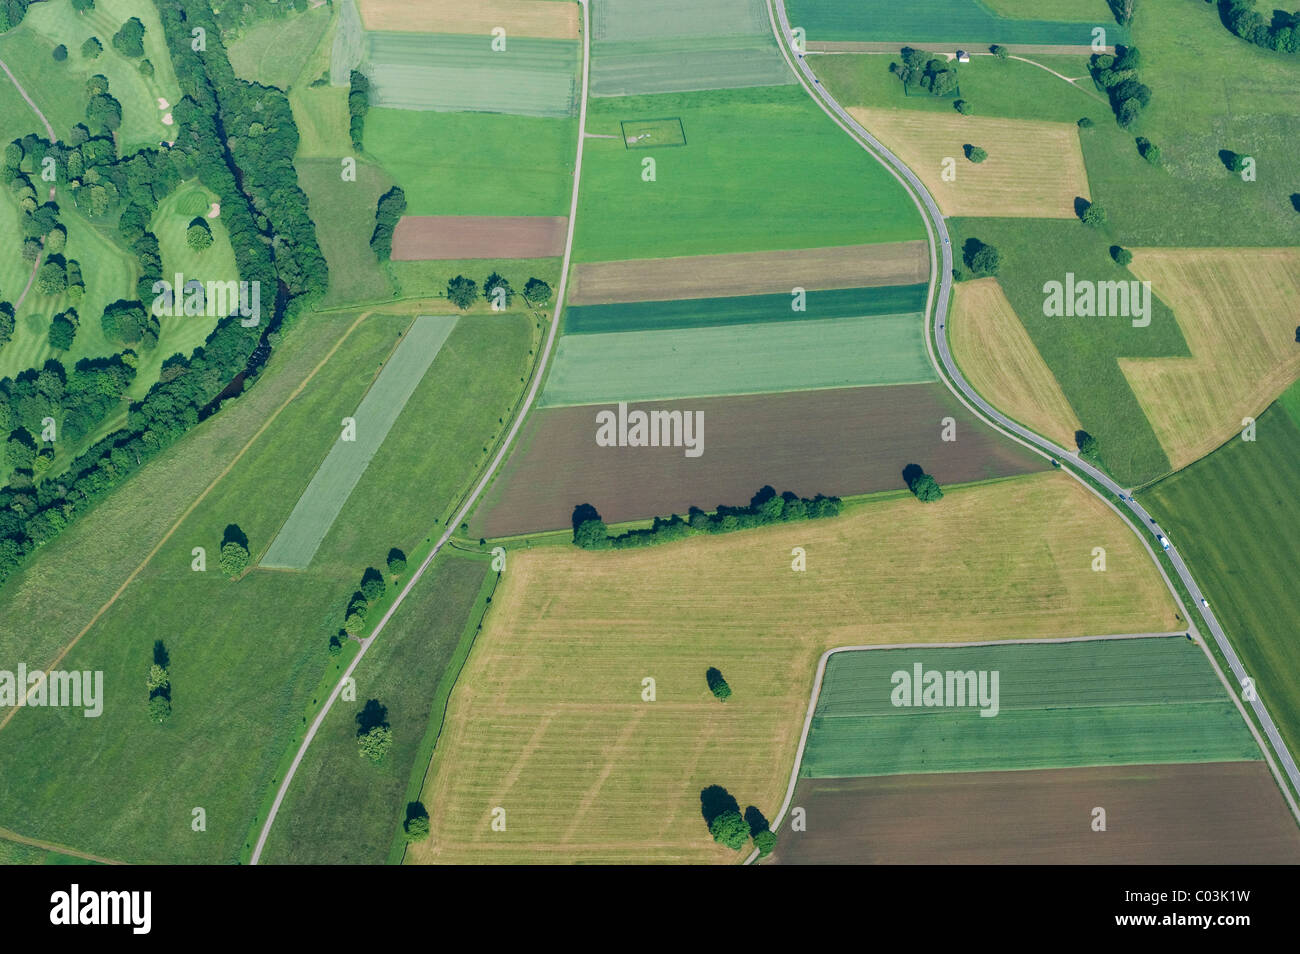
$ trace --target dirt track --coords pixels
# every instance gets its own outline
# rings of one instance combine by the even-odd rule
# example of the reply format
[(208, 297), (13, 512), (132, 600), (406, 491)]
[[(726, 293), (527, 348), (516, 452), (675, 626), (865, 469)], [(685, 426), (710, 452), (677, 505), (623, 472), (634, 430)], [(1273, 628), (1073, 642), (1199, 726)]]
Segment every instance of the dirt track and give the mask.
[(518, 216), (404, 216), (399, 221), (394, 232), (392, 258), (399, 261), (560, 257), (563, 253), (568, 221), (566, 217)]
[[(773, 862), (789, 864), (866, 863), (921, 864), (1223, 864), (1300, 863), (1300, 832), (1292, 821), (1264, 761), (1105, 767), (1033, 771), (914, 775), (843, 779), (800, 779), (792, 804), (807, 810), (807, 831), (793, 832), (783, 825)], [(1092, 831), (1093, 807), (1106, 809), (1106, 832)]]

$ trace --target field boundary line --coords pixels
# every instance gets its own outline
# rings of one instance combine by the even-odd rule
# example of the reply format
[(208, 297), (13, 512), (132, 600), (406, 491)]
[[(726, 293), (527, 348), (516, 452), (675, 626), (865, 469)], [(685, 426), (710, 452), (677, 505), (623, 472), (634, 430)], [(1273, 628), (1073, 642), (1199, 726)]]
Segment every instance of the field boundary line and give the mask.
[(546, 366), (553, 352), (561, 321), (573, 246), (584, 150), (590, 74), (590, 10), (588, 0), (578, 0), (582, 7), (582, 82), (577, 141), (569, 217), (556, 304), (543, 352), (538, 361), (538, 370), (511, 426), (474, 489), (425, 558), (371, 632), (338, 681), (313, 721), (280, 785), (252, 852), (248, 863), (257, 864), (289, 786), (316, 733), (367, 651), (471, 510), (502, 464), (538, 395)]
[[(62, 648), (56, 657), (44, 670), (46, 677), (111, 607), (162, 548), (186, 519), (193, 513), (220, 481), (224, 479), (249, 449), (272, 424), (286, 407), (300, 395), (307, 385), (332, 358), (343, 343), (371, 312), (367, 311), (361, 314), (345, 331), (321, 360), (287, 398), (250, 438), (227, 465), (189, 506), (135, 569), (68, 644)], [(20, 709), (22, 705), (13, 707), (0, 723), (0, 730), (4, 729)], [(24, 702), (43, 683), (43, 679), (24, 695)]]
[[(1185, 638), (1186, 633), (1180, 632), (1118, 634), (1059, 637), (1019, 638), (962, 642), (905, 643), (839, 646), (826, 650), (820, 656), (800, 738), (784, 799), (770, 827), (771, 831), (776, 832), (790, 807), (799, 778), (799, 772), (828, 663), (831, 657), (840, 653), (896, 649), (951, 649), (1038, 644), (1059, 644), (1134, 639), (1152, 639)], [(756, 847), (745, 860), (746, 865), (754, 863), (759, 856)]]

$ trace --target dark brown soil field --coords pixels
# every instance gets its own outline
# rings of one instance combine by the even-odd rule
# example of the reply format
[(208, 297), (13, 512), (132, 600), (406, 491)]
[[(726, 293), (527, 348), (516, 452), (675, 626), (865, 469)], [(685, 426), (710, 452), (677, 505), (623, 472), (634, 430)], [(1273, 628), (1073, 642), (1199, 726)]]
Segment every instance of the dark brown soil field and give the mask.
[(567, 217), (517, 216), (403, 216), (397, 224), (393, 238), (392, 259), (401, 261), (422, 260), (501, 259), (557, 257), (563, 254), (567, 225)]
[[(935, 774), (843, 779), (801, 779), (792, 804), (806, 809), (807, 831), (794, 833), (782, 824), (772, 862), (790, 864), (882, 863), (902, 864), (1300, 864), (1300, 833), (1264, 761), (1251, 761), (978, 773)], [(1106, 832), (1092, 831), (1093, 807), (1106, 809)]]
[(928, 243), (924, 241), (905, 242), (767, 252), (740, 253), (580, 264), (574, 266), (567, 303), (577, 305), (786, 293), (796, 286), (812, 290), (920, 283), (929, 280), (930, 266)]
[[(918, 463), (943, 485), (1044, 470), (1047, 463), (978, 423), (939, 382), (931, 384), (853, 388), (656, 402), (628, 407), (704, 412), (703, 454), (689, 459), (681, 447), (598, 447), (596, 413), (616, 405), (590, 405), (543, 409), (533, 413), (511, 458), (470, 522), (472, 536), (494, 537), (570, 527), (575, 506), (589, 502), (609, 523), (684, 512), (694, 505), (710, 511), (720, 504), (743, 505), (764, 485), (810, 497), (818, 493), (841, 496), (905, 487), (901, 472), (909, 464)], [(942, 442), (940, 420), (955, 417), (957, 441)]]

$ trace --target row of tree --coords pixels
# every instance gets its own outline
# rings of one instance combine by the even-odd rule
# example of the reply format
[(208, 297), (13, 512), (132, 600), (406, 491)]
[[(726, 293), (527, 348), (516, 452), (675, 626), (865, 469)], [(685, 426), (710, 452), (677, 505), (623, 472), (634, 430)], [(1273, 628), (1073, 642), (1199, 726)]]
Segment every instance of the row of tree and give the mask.
[(1152, 95), (1149, 87), (1140, 82), (1138, 74), (1141, 62), (1139, 50), (1134, 46), (1116, 46), (1116, 54), (1094, 54), (1090, 60), (1090, 71), (1097, 84), (1107, 90), (1112, 108), (1120, 125), (1125, 128), (1130, 127), (1149, 103)]
[[(463, 310), (470, 308), (478, 297), (479, 287), (476, 281), (460, 274), (448, 281), (447, 292), (447, 299)], [(509, 307), (515, 296), (515, 292), (508, 279), (494, 271), (484, 281), (482, 288), (482, 297), (487, 301), (494, 304), (498, 302), (504, 307)], [(548, 302), (553, 294), (549, 283), (535, 277), (530, 277), (523, 289), (523, 296), (531, 305), (538, 306)]]
[(1220, 0), (1220, 12), (1223, 22), (1233, 34), (1259, 46), (1279, 52), (1295, 53), (1300, 52), (1300, 12), (1293, 14), (1275, 10), (1271, 21), (1257, 10), (1255, 0)]

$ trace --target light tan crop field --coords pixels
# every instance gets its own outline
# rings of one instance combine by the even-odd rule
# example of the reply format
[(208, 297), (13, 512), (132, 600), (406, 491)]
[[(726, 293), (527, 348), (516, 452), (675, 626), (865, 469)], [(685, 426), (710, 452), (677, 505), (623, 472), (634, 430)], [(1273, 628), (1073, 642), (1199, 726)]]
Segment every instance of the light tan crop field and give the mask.
[(966, 378), (986, 400), (1019, 422), (1064, 446), (1075, 446), (1075, 433), (1082, 426), (1051, 372), (994, 277), (955, 284), (949, 330), (954, 354)]
[(578, 37), (579, 17), (577, 3), (547, 2), (539, 0), (430, 0), (358, 0), (364, 28), (371, 31), (400, 31), (457, 34), (481, 34), (487, 39), (494, 27), (504, 27), (508, 36), (574, 39)]
[[(407, 851), (410, 862), (736, 862), (740, 855), (712, 843), (701, 814), (700, 791), (721, 784), (744, 806), (754, 804), (770, 819), (779, 807), (792, 767), (818, 657), (827, 648), (841, 645), (1168, 631), (1178, 627), (1168, 593), (1136, 536), (1104, 504), (1062, 472), (1050, 472), (954, 490), (931, 506), (908, 497), (863, 503), (832, 519), (711, 536), (641, 550), (588, 552), (565, 546), (512, 551), (490, 612), (454, 692), (422, 799), (431, 814), (432, 837)], [(735, 693), (726, 704), (715, 700), (706, 687), (707, 668), (719, 667)], [(1106, 572), (1090, 570), (1096, 545), (1107, 550)], [(790, 569), (794, 547), (806, 549), (806, 572)], [(492, 830), (493, 809), (504, 809), (505, 831)], [(654, 679), (655, 701), (643, 701), (645, 679)]]
[(572, 272), (568, 300), (573, 305), (787, 293), (796, 286), (808, 290), (914, 284), (928, 281), (930, 273), (929, 244), (923, 240), (903, 242), (764, 252), (756, 252), (575, 264)]
[(1172, 308), (1192, 356), (1118, 361), (1175, 470), (1204, 456), (1242, 430), (1242, 418), (1257, 416), (1300, 375), (1300, 347), (1295, 338), (1300, 319), (1300, 248), (1136, 249), (1130, 269), (1139, 279), (1151, 281), (1153, 293)]
[[(1075, 124), (1007, 119), (904, 110), (849, 108), (850, 114), (909, 165), (934, 196), (944, 215), (1055, 218), (1074, 218), (1076, 197), (1090, 198), (1088, 179)], [(986, 149), (989, 157), (982, 163), (969, 162), (963, 151), (966, 143)], [(945, 182), (943, 175), (945, 160), (955, 159), (955, 178)]]

